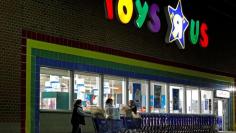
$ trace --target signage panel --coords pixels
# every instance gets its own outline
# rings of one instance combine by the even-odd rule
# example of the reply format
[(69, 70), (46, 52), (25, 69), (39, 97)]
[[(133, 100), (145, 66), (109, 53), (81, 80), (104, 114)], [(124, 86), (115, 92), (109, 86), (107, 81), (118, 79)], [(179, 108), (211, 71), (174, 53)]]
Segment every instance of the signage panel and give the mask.
[[(142, 28), (146, 20), (146, 25), (149, 30), (154, 33), (158, 33), (160, 31), (161, 27), (161, 21), (160, 16), (159, 14), (163, 11), (159, 10), (161, 9), (158, 4), (154, 3), (149, 4), (145, 1), (141, 2), (141, 0), (117, 0), (115, 4), (114, 0), (105, 0), (105, 9), (106, 17), (109, 21), (114, 19), (114, 14), (116, 14), (117, 19), (123, 24), (129, 24), (133, 16), (138, 16), (134, 19), (134, 23), (137, 28)], [(199, 20), (188, 19), (192, 21), (189, 22), (188, 20), (185, 16), (183, 11), (182, 8), (181, 0), (179, 0), (177, 5), (175, 8), (169, 5), (164, 12), (165, 12), (167, 21), (168, 23), (168, 28), (165, 39), (166, 43), (170, 43), (175, 42), (179, 48), (180, 49), (185, 49), (185, 31), (186, 31), (188, 27), (190, 27), (189, 31), (189, 39), (188, 39), (193, 46), (197, 44), (199, 41), (199, 45), (203, 48), (204, 48), (208, 47), (209, 41), (208, 32), (207, 34), (208, 28), (207, 24), (204, 21), (200, 24)], [(135, 10), (136, 12), (133, 11)]]
[(229, 91), (217, 90), (216, 91), (216, 95), (214, 96), (221, 98), (230, 98), (230, 92)]

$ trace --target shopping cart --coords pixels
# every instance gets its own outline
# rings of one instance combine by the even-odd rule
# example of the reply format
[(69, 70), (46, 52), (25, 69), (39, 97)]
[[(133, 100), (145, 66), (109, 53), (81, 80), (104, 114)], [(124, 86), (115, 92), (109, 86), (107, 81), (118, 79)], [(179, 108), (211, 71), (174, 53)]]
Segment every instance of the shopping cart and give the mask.
[(124, 126), (123, 122), (124, 123), (122, 119), (117, 119), (119, 120), (113, 119), (104, 119), (94, 118), (95, 128), (96, 126), (96, 132), (99, 133), (122, 133), (124, 130)]

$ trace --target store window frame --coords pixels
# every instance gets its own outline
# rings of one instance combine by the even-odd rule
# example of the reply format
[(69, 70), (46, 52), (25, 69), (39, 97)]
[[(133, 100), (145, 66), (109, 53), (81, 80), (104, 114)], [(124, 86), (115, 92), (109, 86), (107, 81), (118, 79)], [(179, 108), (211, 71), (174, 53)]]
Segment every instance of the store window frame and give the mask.
[[(110, 77), (114, 78), (113, 77), (120, 79), (118, 78), (123, 79), (120, 81), (123, 81), (121, 82), (125, 84), (121, 86), (125, 88), (122, 88), (121, 99), (122, 100), (121, 104), (124, 105), (126, 101), (126, 97), (125, 94), (123, 94), (127, 88), (126, 89), (127, 84), (126, 86), (127, 82), (127, 78), (124, 76), (115, 75), (107, 74), (102, 74), (102, 78), (104, 78), (100, 81), (102, 81), (102, 88), (100, 89), (104, 90), (102, 92), (102, 98), (101, 100), (103, 101), (100, 101), (102, 106), (99, 106), (104, 109), (106, 104), (105, 105), (106, 99), (104, 99), (105, 97), (104, 93), (105, 79), (111, 80), (108, 78)], [(113, 108), (114, 106), (116, 109), (116, 105), (114, 103), (115, 102), (113, 98)]]
[[(98, 92), (99, 90), (99, 95), (103, 93), (103, 89), (104, 89), (102, 81), (104, 80), (104, 74), (92, 72), (76, 70), (67, 69), (59, 67), (46, 66), (42, 65), (38, 68), (44, 67), (52, 69), (56, 69), (69, 71), (70, 75), (70, 80), (69, 97), (69, 109), (67, 110), (60, 110), (56, 109), (56, 110), (45, 109), (41, 109), (40, 106), (40, 102), (39, 105), (39, 111), (42, 112), (57, 112), (61, 113), (66, 112), (64, 113), (71, 112), (72, 112), (73, 108), (74, 98), (74, 74), (82, 72), (83, 73), (87, 73), (92, 74), (99, 75), (99, 80), (100, 78), (99, 85), (100, 86)], [(103, 108), (102, 104), (104, 103), (101, 102), (103, 98), (103, 94), (101, 97), (100, 95), (98, 102), (98, 106)], [(39, 80), (40, 78), (40, 71), (39, 73)], [(39, 103), (40, 101), (40, 96), (39, 98)], [(111, 76), (113, 76), (112, 74)], [(40, 94), (40, 91), (39, 92)]]
[[(147, 84), (147, 87), (145, 91), (146, 95), (145, 101), (145, 105), (146, 111), (144, 112), (139, 112), (142, 113), (150, 113), (150, 108), (149, 110), (150, 105), (149, 101), (150, 103), (150, 80), (148, 79), (139, 78), (133, 77), (129, 77), (127, 83), (128, 81), (127, 89), (127, 93), (126, 91), (127, 96), (127, 100), (128, 102), (130, 98), (129, 95), (129, 88), (130, 82), (137, 81), (141, 81), (141, 84), (144, 80), (145, 84)], [(141, 91), (142, 89), (142, 83), (141, 85)], [(142, 102), (141, 104), (141, 109), (142, 107)], [(142, 92), (141, 95), (142, 97)], [(128, 106), (128, 103), (127, 104)]]
[[(214, 89), (210, 88), (203, 88), (199, 87), (200, 97), (200, 114), (208, 115), (208, 114), (212, 115), (214, 112), (214, 108), (213, 105), (214, 107), (213, 101), (214, 103)], [(212, 110), (211, 113), (203, 113), (202, 110), (202, 91), (211, 91), (212, 93), (212, 103), (211, 101), (212, 105), (211, 103)]]
[[(102, 95), (99, 98), (98, 102), (98, 106), (102, 108), (104, 108), (104, 102), (103, 104), (104, 96), (103, 94), (104, 90), (104, 83), (105, 76), (107, 76), (123, 78), (125, 80), (123, 80), (125, 85), (124, 86), (123, 92), (127, 93), (126, 94), (125, 98), (122, 94), (122, 104), (128, 103), (127, 102), (127, 95), (128, 91), (125, 89), (127, 89), (127, 85), (128, 77), (115, 75), (105, 74), (98, 73), (85, 71), (75, 70), (67, 69), (59, 67), (47, 66), (42, 65), (38, 68), (44, 67), (52, 69), (56, 69), (69, 71), (70, 75), (69, 74), (70, 79), (69, 96), (69, 106), (68, 110), (60, 110), (56, 109), (56, 110), (45, 109), (41, 109), (40, 107), (40, 103), (39, 104), (39, 111), (42, 112), (57, 112), (61, 113), (65, 112), (72, 112), (74, 100), (74, 75), (77, 74), (81, 73), (79, 72), (92, 74), (99, 75), (99, 91), (99, 95)], [(39, 73), (39, 80), (40, 78), (40, 71)], [(40, 100), (40, 96), (39, 98)], [(39, 99), (39, 103), (40, 101)], [(39, 92), (40, 94), (40, 91)]]
[[(102, 94), (101, 93), (101, 90), (104, 88), (101, 88), (101, 78), (103, 78), (101, 75), (103, 74), (93, 72), (83, 71), (77, 70), (73, 70), (73, 74), (70, 75), (73, 77), (72, 95), (71, 100), (72, 100), (72, 104), (71, 108), (73, 109), (73, 103), (75, 100), (74, 98), (75, 94), (74, 90), (75, 86), (74, 87), (75, 83), (74, 85), (75, 78), (75, 74), (89, 76), (95, 75), (94, 76), (96, 75), (99, 79), (98, 84), (99, 82), (98, 89), (98, 95)], [(101, 102), (100, 101), (101, 97), (104, 97), (102, 96), (98, 96), (97, 107), (100, 107), (101, 106)]]
[[(169, 89), (168, 83), (154, 80), (149, 80), (150, 84), (149, 87), (150, 85), (149, 89), (150, 87), (149, 94), (149, 98), (150, 98), (152, 90), (150, 89), (152, 89), (152, 85), (160, 85), (166, 87), (164, 88), (165, 100), (165, 105), (164, 112), (158, 112), (161, 113), (170, 113), (168, 112), (169, 108), (168, 110), (169, 106), (168, 107), (169, 103), (168, 105), (169, 99), (168, 97), (170, 95), (167, 93), (169, 93), (168, 89)], [(150, 105), (151, 99), (149, 99), (149, 108), (150, 112), (151, 112)], [(152, 113), (156, 113), (157, 112), (152, 112)], [(161, 93), (162, 95), (162, 90)]]
[[(186, 98), (185, 94), (186, 96), (185, 90), (185, 86), (184, 84), (170, 83), (169, 82), (168, 88), (169, 92), (168, 90), (168, 101), (166, 101), (170, 104), (168, 105), (169, 110), (168, 108), (168, 113), (173, 114), (186, 114)], [(182, 88), (183, 95), (182, 93), (183, 97), (181, 98), (183, 99), (182, 104), (182, 111), (177, 113), (174, 112), (174, 109), (172, 109), (172, 111), (171, 113), (171, 108), (173, 108), (175, 107), (171, 107), (171, 103), (170, 103), (171, 101), (171, 94), (173, 95), (171, 91), (171, 86), (172, 88), (174, 87), (178, 88)], [(173, 103), (173, 96), (172, 99), (172, 106), (174, 106)]]
[[(197, 86), (185, 86), (185, 99), (186, 103), (185, 101), (185, 107), (186, 109), (185, 114), (197, 114), (201, 114), (201, 106), (200, 108), (201, 104), (201, 96), (200, 91), (201, 91), (199, 87)], [(198, 94), (197, 95), (198, 99), (197, 102), (198, 100), (197, 105), (197, 109), (198, 109), (197, 113), (191, 113), (193, 112), (189, 113), (188, 113), (187, 109), (188, 111), (188, 107), (187, 102), (188, 102), (187, 95), (187, 91), (190, 90), (191, 90), (191, 107), (192, 105), (192, 90), (197, 90)]]
[[(204, 114), (206, 113), (202, 113), (202, 107), (201, 102), (202, 104), (202, 98), (201, 93), (202, 95), (202, 90), (205, 91), (211, 91), (212, 93), (212, 110), (210, 114), (213, 114), (214, 110), (213, 104), (214, 98), (214, 94), (213, 89), (209, 88), (202, 88), (198, 86), (186, 86), (182, 84), (169, 83), (153, 80), (137, 78), (133, 77), (129, 77), (100, 73), (85, 71), (67, 69), (59, 67), (46, 66), (42, 65), (38, 67), (40, 68), (43, 67), (62, 70), (69, 71), (70, 75), (70, 79), (69, 98), (69, 109), (67, 110), (60, 110), (56, 109), (56, 110), (45, 109), (41, 109), (40, 106), (40, 102), (39, 105), (39, 111), (42, 112), (71, 112), (73, 107), (74, 97), (74, 75), (76, 74), (83, 73), (94, 74), (99, 76), (99, 95), (98, 104), (99, 107), (104, 108), (104, 102), (103, 104), (104, 98), (104, 94), (103, 96), (104, 90), (104, 80), (106, 76), (117, 77), (122, 78), (124, 82), (124, 87), (122, 91), (122, 104), (128, 105), (129, 95), (129, 89), (128, 91), (130, 80), (134, 79), (135, 80), (141, 80), (146, 81), (147, 85), (146, 96), (146, 109), (147, 107), (146, 113), (149, 113), (150, 102), (151, 84), (153, 82), (165, 84), (166, 88), (165, 87), (166, 99), (166, 107), (165, 112), (167, 113), (171, 113), (170, 110), (170, 87), (173, 86), (183, 88), (183, 93), (182, 112), (177, 114), (187, 114), (186, 107), (187, 109), (186, 92), (188, 87), (193, 88), (197, 88), (199, 97), (198, 101), (199, 100), (198, 106), (199, 105), (198, 109), (199, 109), (198, 114)], [(39, 72), (39, 78), (41, 72)], [(40, 89), (39, 92), (40, 94)]]
[[(73, 104), (72, 100), (73, 96), (73, 93), (72, 93), (74, 85), (73, 84), (74, 80), (73, 82), (74, 79), (72, 75), (74, 72), (73, 70), (69, 69), (62, 68), (60, 67), (48, 66), (44, 65), (40, 65), (39, 68), (39, 74), (36, 76), (39, 76), (39, 98), (38, 96), (39, 101), (38, 106), (39, 112), (43, 112), (41, 113), (46, 112), (44, 113), (50, 112), (48, 113), (52, 112), (50, 113), (56, 112), (61, 113), (59, 112), (64, 113), (62, 112), (68, 113), (72, 111), (73, 105), (71, 104)], [(69, 105), (68, 109), (57, 109), (53, 110), (49, 109), (41, 109), (40, 104), (41, 100), (39, 99), (41, 98), (40, 95), (41, 91), (40, 93), (40, 80), (41, 68), (43, 67), (51, 69), (57, 69), (66, 71), (70, 71), (69, 72), (70, 81), (68, 90), (69, 96)]]

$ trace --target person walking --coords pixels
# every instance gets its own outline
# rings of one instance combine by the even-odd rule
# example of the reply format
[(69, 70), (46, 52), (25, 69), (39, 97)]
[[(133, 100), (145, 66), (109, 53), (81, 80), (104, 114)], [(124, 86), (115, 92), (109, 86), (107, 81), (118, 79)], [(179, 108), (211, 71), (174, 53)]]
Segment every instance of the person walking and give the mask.
[(79, 99), (75, 101), (72, 115), (71, 119), (72, 129), (72, 133), (81, 133), (81, 125), (85, 125), (85, 116), (89, 116), (91, 115), (87, 114), (83, 111), (82, 104), (82, 100)]

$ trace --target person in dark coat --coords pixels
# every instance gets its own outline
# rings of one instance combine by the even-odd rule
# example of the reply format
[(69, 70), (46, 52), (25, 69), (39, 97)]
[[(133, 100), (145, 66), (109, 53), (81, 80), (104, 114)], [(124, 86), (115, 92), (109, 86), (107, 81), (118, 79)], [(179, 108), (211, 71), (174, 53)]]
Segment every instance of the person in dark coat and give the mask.
[(79, 99), (75, 101), (72, 115), (71, 119), (72, 129), (72, 133), (81, 133), (81, 125), (85, 125), (85, 118), (83, 117), (87, 116), (91, 116), (90, 115), (85, 113), (86, 112), (83, 112), (82, 104), (82, 100)]
[(140, 116), (137, 112), (137, 107), (134, 101), (132, 100), (129, 101), (129, 106), (132, 112), (132, 117), (135, 118), (140, 118)]
[(137, 114), (137, 107), (134, 101), (132, 100), (129, 101), (129, 106), (133, 113), (136, 114)]

